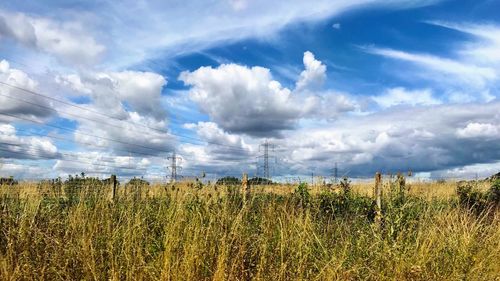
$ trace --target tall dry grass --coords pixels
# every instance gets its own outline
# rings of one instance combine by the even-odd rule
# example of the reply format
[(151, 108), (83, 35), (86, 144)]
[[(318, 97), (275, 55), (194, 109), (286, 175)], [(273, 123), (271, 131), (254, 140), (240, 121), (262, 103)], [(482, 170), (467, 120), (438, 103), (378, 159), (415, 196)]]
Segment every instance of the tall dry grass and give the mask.
[[(458, 206), (455, 196), (425, 196), (407, 195), (404, 200), (387, 195), (384, 199), (384, 224), (379, 227), (371, 222), (371, 199), (359, 193), (339, 194), (316, 189), (307, 196), (293, 192), (294, 187), (284, 186), (277, 188), (278, 192), (272, 194), (267, 186), (255, 191), (251, 201), (244, 204), (239, 193), (227, 187), (212, 187), (199, 190), (182, 185), (129, 189), (120, 188), (117, 199), (113, 202), (108, 197), (110, 190), (86, 187), (79, 190), (78, 200), (70, 201), (47, 188), (25, 183), (18, 187), (0, 187), (0, 280), (263, 280), (500, 280), (500, 212), (492, 210), (478, 214)], [(430, 188), (455, 189), (450, 185), (422, 185), (421, 189)]]

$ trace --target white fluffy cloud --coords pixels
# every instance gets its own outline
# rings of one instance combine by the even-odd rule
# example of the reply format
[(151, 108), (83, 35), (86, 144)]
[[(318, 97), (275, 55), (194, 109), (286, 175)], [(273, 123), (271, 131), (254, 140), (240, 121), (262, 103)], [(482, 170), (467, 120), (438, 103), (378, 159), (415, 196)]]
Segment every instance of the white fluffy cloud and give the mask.
[(164, 155), (173, 150), (176, 142), (176, 137), (170, 134), (167, 127), (166, 112), (162, 104), (161, 98), (162, 89), (167, 82), (163, 76), (151, 72), (124, 71), (120, 72), (88, 72), (81, 75), (74, 74), (66, 75), (60, 75), (55, 78), (56, 83), (71, 91), (73, 95), (90, 97), (90, 102), (83, 104), (79, 104), (77, 108), (62, 104), (58, 104), (58, 110), (61, 116), (78, 122), (76, 131), (73, 135), (75, 141), (90, 150), (111, 151), (115, 155), (144, 155), (149, 156)]
[(52, 168), (60, 175), (63, 176), (69, 174), (79, 174), (80, 172), (84, 172), (90, 176), (108, 177), (111, 174), (118, 174), (125, 177), (136, 176), (142, 176), (147, 174), (148, 168), (151, 168), (151, 160), (142, 157), (122, 156), (117, 156), (101, 152), (91, 151), (89, 152), (78, 152), (73, 154), (71, 158), (65, 157), (67, 158), (57, 160)]
[(487, 123), (483, 123), (471, 122), (464, 128), (457, 129), (456, 135), (461, 138), (500, 138), (500, 126)]
[[(134, 112), (127, 112), (127, 116), (119, 121), (114, 119), (106, 118), (97, 118), (92, 112), (85, 111), (81, 111), (80, 115), (90, 119), (83, 119), (75, 118), (78, 122), (77, 128), (73, 135), (75, 141), (90, 150), (111, 151), (116, 155), (141, 155), (148, 157), (167, 154), (172, 151), (175, 146), (177, 140), (174, 136), (168, 133), (165, 121), (158, 121), (149, 117), (142, 116)], [(93, 121), (98, 120), (102, 119), (102, 123)], [(94, 106), (90, 108), (95, 110)]]
[(320, 61), (315, 59), (314, 54), (308, 51), (304, 53), (303, 61), (305, 70), (301, 72), (300, 76), (296, 84), (296, 90), (301, 91), (307, 89), (313, 89), (311, 90), (317, 89), (322, 86), (326, 78), (326, 66)]
[(60, 22), (52, 20), (48, 18), (29, 16), (23, 13), (12, 13), (4, 11), (0, 11), (0, 39), (3, 37), (13, 39), (28, 47), (32, 47), (44, 52), (54, 55), (58, 58), (72, 63), (83, 64), (90, 64), (96, 62), (105, 50), (105, 47), (96, 42), (94, 38), (86, 32), (81, 24), (74, 22)]
[(498, 173), (500, 170), (500, 162), (494, 162), (492, 163), (486, 163), (467, 165), (460, 167), (435, 171), (431, 172), (431, 176), (435, 178), (443, 178), (448, 179), (452, 178), (459, 179), (470, 179), (478, 177), (480, 179), (482, 179)]
[(212, 122), (199, 122), (196, 124), (191, 123), (183, 125), (186, 129), (196, 130), (197, 135), (210, 142), (220, 144), (223, 146), (229, 147), (229, 150), (233, 148), (244, 151), (245, 150), (250, 151), (252, 150), (251, 146), (247, 145), (242, 137), (238, 135), (228, 134), (230, 133), (225, 132), (214, 123)]
[(34, 159), (55, 158), (59, 157), (58, 149), (48, 138), (38, 137), (30, 137), (18, 136), (16, 133), (16, 129), (13, 125), (7, 124), (0, 124), (0, 148), (2, 149), (1, 154), (4, 157), (18, 159)]
[(202, 67), (192, 72), (184, 71), (178, 78), (191, 87), (189, 94), (191, 99), (216, 123), (224, 130), (235, 133), (243, 133), (255, 136), (275, 136), (280, 135), (282, 131), (295, 128), (299, 119), (304, 118), (335, 118), (341, 113), (354, 110), (356, 106), (345, 95), (331, 91), (320, 95), (310, 91), (305, 93), (301, 91), (324, 80), (326, 67), (319, 61), (315, 60), (313, 54), (309, 52), (304, 52), (304, 64), (306, 69), (302, 73), (297, 84), (297, 90), (293, 91), (281, 85), (278, 81), (274, 80), (269, 69), (257, 66), (250, 67), (234, 64), (224, 64), (216, 68), (208, 67)]
[[(325, 123), (313, 123), (307, 126), (284, 132), (283, 138), (271, 139), (278, 149), (272, 154), (279, 159), (272, 165), (280, 175), (308, 175), (312, 170), (316, 174), (330, 174), (334, 163), (338, 162), (342, 174), (346, 173), (351, 176), (372, 176), (374, 172), (381, 171), (386, 173), (409, 170), (418, 171), (446, 171), (469, 165), (498, 161), (500, 154), (500, 130), (495, 124), (500, 124), (498, 112), (500, 102), (492, 102), (485, 104), (478, 103), (425, 106), (397, 107), (387, 109), (383, 111), (360, 116), (344, 115), (331, 122)], [(256, 168), (256, 160), (255, 155), (220, 147), (216, 151), (213, 146), (183, 145), (182, 153), (195, 159), (186, 161), (192, 167), (208, 171), (245, 172), (254, 173)], [(261, 142), (262, 138), (227, 133), (215, 124), (210, 122), (203, 122), (185, 126), (195, 130), (200, 138), (243, 147), (243, 142), (254, 148), (247, 150), (256, 153), (256, 149)]]
[[(14, 68), (11, 68), (9, 63), (5, 60), (0, 60), (0, 82), (3, 82), (9, 85), (0, 84), (0, 111), (3, 113), (19, 116), (25, 116), (29, 117), (42, 118), (50, 116), (54, 112), (48, 109), (40, 107), (39, 105), (46, 107), (51, 105), (44, 99), (40, 97), (31, 95), (19, 89), (15, 88), (16, 87), (32, 91), (37, 91), (38, 82), (29, 77), (25, 72)], [(5, 119), (5, 116), (0, 116), (0, 119)], [(31, 103), (24, 102), (21, 100), (25, 100)]]
[(38, 166), (40, 165), (29, 165), (26, 163), (14, 163), (7, 161), (3, 163), (1, 158), (0, 161), (0, 177), (8, 177), (12, 176), (16, 179), (22, 179), (26, 180), (33, 179), (45, 179), (50, 172), (49, 168)]
[(135, 111), (142, 115), (154, 117), (158, 120), (162, 120), (166, 117), (166, 113), (161, 104), (161, 96), (162, 90), (167, 82), (164, 77), (158, 74), (150, 72), (126, 71), (120, 72), (110, 72), (88, 73), (81, 76), (74, 74), (56, 76), (56, 82), (61, 85), (65, 86), (84, 95), (89, 95), (93, 100), (95, 106), (102, 111), (110, 111), (112, 114), (122, 118), (126, 116), (125, 105), (128, 105), (132, 111)]
[(256, 143), (247, 143), (242, 136), (225, 132), (213, 122), (199, 122), (196, 124), (186, 124), (185, 128), (195, 131), (198, 137), (199, 137), (213, 144), (209, 145), (181, 144), (180, 149), (186, 168), (191, 168), (213, 173), (220, 172), (223, 170), (231, 172), (248, 170), (248, 166), (253, 164), (254, 161), (248, 161), (256, 156)]
[(439, 105), (432, 107), (421, 107), (401, 108), (397, 110), (385, 111), (364, 116), (345, 116), (327, 126), (297, 130), (276, 143), (287, 153), (281, 156), (297, 173), (314, 167), (328, 174), (334, 162), (339, 162), (344, 171), (351, 171), (351, 175), (370, 175), (377, 170), (392, 172), (410, 169), (421, 171), (429, 171), (445, 169), (478, 163), (486, 163), (497, 161), (500, 156), (500, 133), (494, 124), (500, 124), (498, 112), (499, 102), (485, 104), (451, 105)]
[(231, 132), (243, 132), (254, 135), (259, 135), (267, 133), (276, 133), (282, 130), (293, 128), (298, 118), (311, 108), (310, 104), (299, 104), (292, 98), (290, 90), (281, 86), (279, 82), (273, 79), (269, 69), (258, 67), (249, 67), (233, 64), (226, 64), (216, 68), (208, 67), (203, 67), (193, 72), (183, 72), (179, 78), (187, 85), (192, 86), (189, 94), (191, 99), (222, 128)]

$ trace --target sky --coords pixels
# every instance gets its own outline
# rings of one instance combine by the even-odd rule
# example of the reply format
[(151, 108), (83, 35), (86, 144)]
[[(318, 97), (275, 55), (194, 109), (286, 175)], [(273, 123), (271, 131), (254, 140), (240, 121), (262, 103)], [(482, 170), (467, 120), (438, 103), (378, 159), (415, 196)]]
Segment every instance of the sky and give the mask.
[(330, 0), (304, 1), (245, 0), (123, 1), (99, 0), (81, 1), (75, 0), (13, 1), (0, 2), (0, 176), (12, 176), (22, 179), (41, 179), (84, 173), (94, 176), (142, 177), (154, 181), (167, 180), (173, 151), (183, 176), (240, 176), (245, 172), (252, 176), (263, 176), (264, 143), (269, 142), (270, 172), (275, 180), (316, 175), (331, 177), (336, 163), (340, 174), (355, 178), (372, 177), (375, 172), (392, 173), (411, 171), (420, 178), (464, 178), (485, 177), (500, 171), (500, 14), (500, 0)]

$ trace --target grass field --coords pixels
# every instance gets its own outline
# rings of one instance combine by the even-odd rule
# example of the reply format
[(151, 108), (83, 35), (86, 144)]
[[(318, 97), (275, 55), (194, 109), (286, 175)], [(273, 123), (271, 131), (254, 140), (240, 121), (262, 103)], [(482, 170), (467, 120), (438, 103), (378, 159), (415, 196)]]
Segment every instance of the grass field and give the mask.
[[(390, 184), (385, 183), (382, 205), (382, 223), (373, 223), (372, 183), (353, 184), (350, 191), (328, 189), (322, 186), (300, 187), (287, 185), (252, 187), (252, 196), (244, 203), (238, 187), (208, 186), (199, 189), (180, 183), (174, 186), (120, 187), (114, 201), (110, 199), (110, 187), (80, 186), (72, 190), (31, 183), (0, 187), (0, 280), (226, 280), (500, 280), (500, 213), (497, 206), (475, 199), (482, 203), (466, 204), (457, 197), (455, 182), (443, 183), (412, 183), (406, 193), (394, 192)], [(477, 193), (485, 196), (490, 184), (480, 182)]]

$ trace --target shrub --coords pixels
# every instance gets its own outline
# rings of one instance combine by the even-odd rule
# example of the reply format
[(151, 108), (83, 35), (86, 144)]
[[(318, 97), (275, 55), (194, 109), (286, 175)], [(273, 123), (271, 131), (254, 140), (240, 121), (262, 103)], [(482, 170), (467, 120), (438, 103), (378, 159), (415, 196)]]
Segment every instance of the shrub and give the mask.
[(487, 195), (477, 190), (471, 182), (461, 182), (457, 184), (457, 193), (460, 205), (467, 208), (475, 210), (480, 212), (486, 209), (488, 204)]
[(498, 206), (500, 205), (500, 179), (496, 179), (492, 184), (489, 193), (489, 200), (494, 204)]
[(234, 177), (226, 176), (228, 177), (224, 177), (217, 180), (216, 184), (219, 185), (239, 185), (241, 184), (241, 180), (235, 177)]
[(135, 177), (131, 179), (130, 180), (125, 186), (125, 187), (134, 186), (150, 186), (150, 183), (147, 181), (141, 178), (135, 178)]
[(294, 197), (298, 199), (300, 201), (298, 202), (300, 206), (307, 206), (310, 202), (311, 196), (308, 188), (307, 183), (301, 182), (297, 187), (294, 192)]
[(257, 177), (255, 177), (248, 180), (248, 184), (253, 185), (269, 185), (274, 183), (270, 180), (265, 178)]
[(336, 193), (326, 190), (317, 196), (315, 201), (317, 205), (317, 209), (320, 216), (333, 217), (351, 217), (356, 216), (369, 218), (370, 216), (372, 207), (371, 206), (372, 200), (368, 197), (362, 196), (355, 193), (345, 192), (340, 193)]
[(345, 177), (341, 180), (340, 185), (340, 186), (344, 194), (349, 194), (351, 190), (351, 186), (350, 185), (351, 181), (347, 178), (349, 177)]
[(14, 178), (13, 177), (5, 178), (1, 177), (3, 178), (0, 178), (0, 185), (17, 185), (18, 183), (18, 181), (14, 180)]

